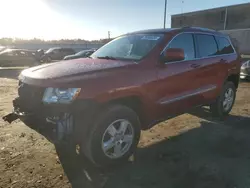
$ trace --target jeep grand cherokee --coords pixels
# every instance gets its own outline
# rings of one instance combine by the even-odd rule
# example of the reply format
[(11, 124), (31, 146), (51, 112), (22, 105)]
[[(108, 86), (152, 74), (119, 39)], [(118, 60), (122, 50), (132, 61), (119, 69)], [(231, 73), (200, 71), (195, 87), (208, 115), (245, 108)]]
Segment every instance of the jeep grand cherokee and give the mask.
[(133, 152), (138, 144), (141, 129), (147, 129), (173, 115), (184, 112), (193, 107), (204, 105), (209, 105), (212, 112), (218, 116), (226, 116), (231, 110), (234, 103), (240, 75), (240, 58), (227, 35), (212, 30), (201, 28), (181, 28), (177, 29), (159, 29), (134, 32), (120, 36), (99, 49), (88, 58), (65, 61), (33, 67), (22, 71), (19, 77), (18, 97), (13, 101), (14, 112), (4, 117), (6, 121), (10, 122), (22, 116), (32, 119), (44, 119), (56, 125), (58, 140), (69, 136), (76, 144), (80, 145), (80, 151), (97, 165), (105, 165), (122, 161), (128, 158)]

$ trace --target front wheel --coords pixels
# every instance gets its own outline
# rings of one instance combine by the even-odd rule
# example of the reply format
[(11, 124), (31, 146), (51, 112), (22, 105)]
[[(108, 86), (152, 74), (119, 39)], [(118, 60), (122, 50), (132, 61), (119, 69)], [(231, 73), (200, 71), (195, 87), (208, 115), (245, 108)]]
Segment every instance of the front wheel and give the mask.
[(140, 123), (137, 114), (131, 109), (125, 106), (116, 105), (108, 108), (104, 110), (99, 115), (96, 122), (89, 132), (90, 133), (88, 137), (86, 142), (82, 143), (81, 148), (82, 152), (94, 163), (99, 166), (104, 166), (112, 164), (121, 162), (127, 160), (132, 154), (136, 148), (139, 141), (140, 135)]
[(211, 112), (216, 116), (222, 117), (228, 115), (232, 109), (233, 106), (235, 101), (236, 93), (236, 89), (234, 83), (230, 82), (226, 82), (223, 87), (222, 91), (220, 95), (217, 99), (215, 103), (213, 103), (210, 107)]

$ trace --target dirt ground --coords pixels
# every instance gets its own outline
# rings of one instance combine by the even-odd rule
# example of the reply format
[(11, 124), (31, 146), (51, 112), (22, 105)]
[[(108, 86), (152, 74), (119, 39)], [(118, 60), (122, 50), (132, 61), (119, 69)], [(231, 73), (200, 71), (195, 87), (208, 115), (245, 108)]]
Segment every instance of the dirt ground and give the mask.
[[(9, 125), (0, 120), (0, 187), (3, 188), (11, 187), (16, 188), (22, 187), (26, 188), (33, 187), (71, 187), (76, 188), (80, 187), (89, 188), (99, 187), (112, 188), (153, 188), (157, 187), (168, 188), (250, 188), (250, 82), (242, 82), (238, 91), (236, 103), (230, 116), (222, 120), (215, 119), (211, 115), (205, 108), (199, 109), (172, 119), (166, 122), (161, 123), (149, 130), (143, 131), (138, 149), (136, 153), (128, 163), (107, 169), (99, 169), (94, 167), (88, 160), (81, 157), (71, 150), (53, 145), (47, 138), (36, 131), (27, 126), (22, 121), (17, 121)], [(4, 74), (0, 72), (0, 117), (11, 111), (11, 101), (16, 96), (17, 80), (13, 79), (18, 74), (15, 72)], [(2, 78), (6, 76), (10, 78)]]

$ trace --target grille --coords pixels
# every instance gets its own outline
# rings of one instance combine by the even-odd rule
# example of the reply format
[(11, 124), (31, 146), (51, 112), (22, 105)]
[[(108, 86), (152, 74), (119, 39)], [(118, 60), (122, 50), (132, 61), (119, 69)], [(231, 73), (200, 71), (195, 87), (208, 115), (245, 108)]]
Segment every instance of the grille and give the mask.
[(20, 82), (19, 83), (18, 92), (19, 98), (25, 105), (25, 103), (30, 106), (31, 105), (37, 105), (42, 103), (42, 99), (44, 91), (44, 88), (39, 87), (30, 85)]

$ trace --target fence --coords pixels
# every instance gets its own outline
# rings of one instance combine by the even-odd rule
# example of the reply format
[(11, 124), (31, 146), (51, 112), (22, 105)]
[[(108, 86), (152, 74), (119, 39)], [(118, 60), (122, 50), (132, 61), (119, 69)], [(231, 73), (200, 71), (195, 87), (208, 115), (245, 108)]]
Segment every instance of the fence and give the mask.
[(65, 44), (55, 43), (53, 44), (16, 44), (11, 46), (11, 48), (23, 49), (34, 50), (42, 49), (46, 50), (53, 47), (57, 47), (72, 48), (77, 52), (82, 50), (94, 48), (99, 48), (105, 44), (99, 44), (101, 43), (95, 44)]

